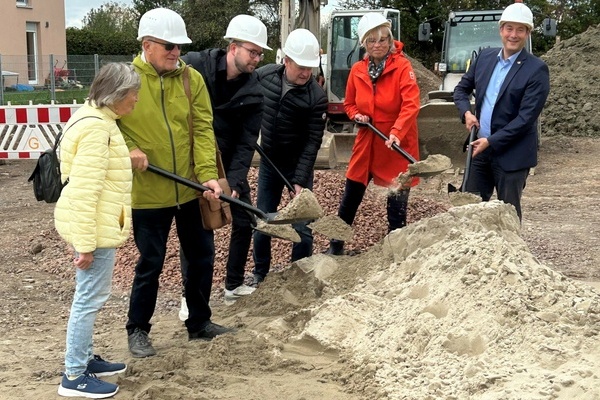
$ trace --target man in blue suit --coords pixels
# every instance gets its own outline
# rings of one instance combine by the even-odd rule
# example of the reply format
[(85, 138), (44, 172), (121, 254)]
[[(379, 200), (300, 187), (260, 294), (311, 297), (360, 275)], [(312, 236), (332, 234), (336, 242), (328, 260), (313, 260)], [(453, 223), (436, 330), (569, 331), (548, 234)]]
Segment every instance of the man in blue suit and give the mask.
[[(538, 146), (537, 121), (546, 101), (550, 87), (548, 66), (541, 60), (524, 49), (533, 27), (533, 16), (531, 10), (522, 3), (513, 3), (505, 9), (500, 20), (500, 34), (503, 45), (502, 49), (490, 48), (482, 50), (456, 87), (454, 94), (454, 100), (462, 120), (470, 132), (472, 125), (478, 128), (478, 138), (471, 143), (473, 147), (473, 156), (469, 180), (466, 184), (466, 190), (480, 194), (483, 201), (489, 201), (495, 188), (499, 199), (514, 206), (520, 219), (522, 219), (521, 198), (530, 168), (537, 166), (537, 150)], [(470, 96), (475, 90), (475, 115), (471, 111)]]

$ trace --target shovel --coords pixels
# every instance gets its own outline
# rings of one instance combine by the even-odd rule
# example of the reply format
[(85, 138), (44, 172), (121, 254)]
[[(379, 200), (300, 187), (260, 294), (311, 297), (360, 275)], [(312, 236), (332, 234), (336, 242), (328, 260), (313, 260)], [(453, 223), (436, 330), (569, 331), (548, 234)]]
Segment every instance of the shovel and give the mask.
[(256, 151), (258, 152), (261, 158), (262, 159), (278, 174), (290, 192), (295, 193), (295, 188), (279, 169), (276, 167), (272, 160), (268, 157), (264, 151), (264, 149), (257, 143), (256, 142), (255, 147)]
[(467, 184), (470, 173), (472, 158), (473, 150), (473, 146), (470, 144), (475, 140), (477, 132), (477, 128), (474, 124), (471, 128), (469, 138), (468, 140), (467, 155), (463, 177), (463, 179), (460, 187), (456, 188), (455, 186), (448, 182), (448, 193), (463, 192)]
[[(277, 212), (273, 213), (266, 213), (261, 210), (233, 197), (222, 194), (219, 197), (219, 199), (231, 204), (242, 208), (250, 212), (262, 220), (269, 224), (290, 224), (300, 222), (307, 222), (313, 220), (314, 216), (304, 217), (301, 215), (290, 215), (285, 218), (281, 218)], [(211, 191), (211, 189), (201, 184), (182, 177), (158, 167), (150, 164), (148, 170), (159, 175), (172, 180), (178, 183), (189, 187), (201, 192)]]
[[(427, 177), (438, 175), (452, 167), (450, 160), (447, 157), (439, 155), (431, 155), (426, 159), (422, 161), (418, 161), (409, 153), (395, 143), (392, 143), (391, 148), (400, 154), (409, 161), (409, 163), (419, 166), (419, 168), (410, 168), (409, 166), (408, 176)], [(386, 135), (369, 122), (361, 123), (358, 124), (366, 125), (382, 139), (386, 142), (389, 138)]]

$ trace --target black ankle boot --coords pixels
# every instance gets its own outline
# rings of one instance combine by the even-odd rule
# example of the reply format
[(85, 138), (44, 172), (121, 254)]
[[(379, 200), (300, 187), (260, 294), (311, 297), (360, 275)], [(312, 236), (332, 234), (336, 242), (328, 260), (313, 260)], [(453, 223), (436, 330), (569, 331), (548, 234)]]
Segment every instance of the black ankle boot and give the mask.
[(333, 255), (337, 256), (344, 255), (344, 241), (340, 241), (335, 239), (330, 241), (330, 245), (328, 249), (324, 252), (324, 254)]

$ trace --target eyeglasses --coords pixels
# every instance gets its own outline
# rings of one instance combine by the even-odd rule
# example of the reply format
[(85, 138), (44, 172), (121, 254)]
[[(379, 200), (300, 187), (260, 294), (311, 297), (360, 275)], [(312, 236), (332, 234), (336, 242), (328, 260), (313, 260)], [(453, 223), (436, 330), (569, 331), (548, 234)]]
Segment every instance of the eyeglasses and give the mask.
[(146, 39), (151, 42), (156, 43), (163, 46), (166, 51), (171, 51), (175, 49), (176, 48), (179, 50), (181, 50), (182, 46), (181, 44), (165, 43), (156, 41), (151, 39)]
[(366, 40), (367, 45), (373, 46), (374, 45), (377, 43), (380, 45), (385, 45), (383, 44), (389, 43), (389, 36), (383, 36), (378, 40), (371, 38)]
[(264, 53), (260, 52), (260, 53), (255, 50), (251, 49), (248, 48), (240, 44), (238, 44), (238, 46), (243, 48), (247, 51), (248, 51), (251, 58), (257, 58), (262, 61), (264, 58)]

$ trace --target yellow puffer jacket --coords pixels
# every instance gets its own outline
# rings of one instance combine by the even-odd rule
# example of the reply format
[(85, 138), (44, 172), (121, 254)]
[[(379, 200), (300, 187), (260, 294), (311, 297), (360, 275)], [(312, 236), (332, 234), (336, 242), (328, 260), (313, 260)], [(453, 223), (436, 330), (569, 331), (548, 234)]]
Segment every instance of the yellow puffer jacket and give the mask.
[(62, 191), (54, 212), (56, 229), (63, 239), (74, 246), (76, 251), (82, 253), (91, 252), (98, 248), (114, 248), (122, 244), (128, 238), (131, 224), (131, 203), (132, 173), (128, 147), (116, 123), (118, 116), (107, 107), (99, 108), (86, 103), (74, 113), (64, 128), (64, 136), (59, 146), (62, 180), (70, 180)]

